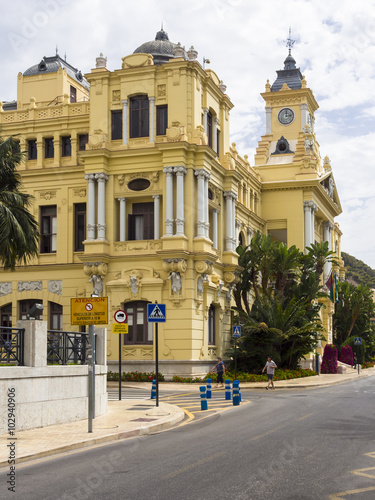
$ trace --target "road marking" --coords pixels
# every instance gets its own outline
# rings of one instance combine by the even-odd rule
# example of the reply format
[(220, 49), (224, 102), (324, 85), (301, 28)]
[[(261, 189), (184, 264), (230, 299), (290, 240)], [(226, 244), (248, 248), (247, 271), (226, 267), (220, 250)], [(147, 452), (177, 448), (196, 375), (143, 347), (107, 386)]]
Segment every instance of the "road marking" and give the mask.
[(209, 462), (225, 454), (225, 452), (220, 452), (203, 459), (199, 460), (199, 461), (179, 469), (163, 477), (163, 479), (169, 479), (199, 466)]
[(262, 438), (279, 430), (286, 427), (286, 425), (282, 425), (267, 432), (261, 435), (255, 437), (250, 440), (252, 441), (257, 440)]
[(309, 413), (311, 414), (308, 414), (304, 416), (297, 419), (299, 421), (304, 420), (304, 419), (309, 417), (309, 416), (313, 415), (313, 413)]
[[(335, 500), (347, 496), (370, 491), (375, 491), (375, 486), (370, 487), (353, 490), (350, 490), (334, 494), (330, 496), (330, 500)], [(351, 474), (357, 475), (365, 477), (372, 479), (375, 479), (375, 467), (366, 468), (358, 469), (351, 471), (350, 470)], [(375, 452), (370, 452), (363, 455), (375, 458)], [(367, 471), (374, 471), (374, 474), (368, 474)]]
[(366, 492), (371, 491), (375, 491), (375, 487), (367, 487), (369, 488), (364, 488), (355, 490), (351, 490), (334, 494), (330, 496), (330, 500), (334, 500), (342, 498), (349, 495), (354, 495), (354, 494)]

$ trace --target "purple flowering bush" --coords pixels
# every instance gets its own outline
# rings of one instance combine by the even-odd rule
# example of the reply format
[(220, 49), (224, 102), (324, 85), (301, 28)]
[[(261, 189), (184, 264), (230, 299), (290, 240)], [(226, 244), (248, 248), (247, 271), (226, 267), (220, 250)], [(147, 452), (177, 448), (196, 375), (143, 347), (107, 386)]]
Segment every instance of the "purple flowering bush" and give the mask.
[(351, 366), (354, 364), (353, 358), (353, 354), (352, 347), (348, 345), (346, 345), (342, 347), (340, 357), (340, 361)]
[(338, 359), (337, 350), (336, 346), (330, 344), (326, 344), (324, 350), (322, 362), (321, 367), (321, 374), (338, 374), (338, 362), (337, 364)]

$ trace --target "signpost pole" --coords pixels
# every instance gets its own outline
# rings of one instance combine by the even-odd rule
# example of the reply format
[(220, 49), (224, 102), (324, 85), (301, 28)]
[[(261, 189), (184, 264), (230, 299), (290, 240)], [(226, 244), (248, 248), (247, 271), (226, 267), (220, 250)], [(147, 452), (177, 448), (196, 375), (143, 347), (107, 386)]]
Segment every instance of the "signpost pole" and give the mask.
[(158, 371), (158, 324), (156, 321), (155, 328), (155, 359), (156, 379), (156, 407), (160, 406), (159, 405), (159, 390)]
[(95, 375), (94, 366), (95, 361), (94, 338), (94, 325), (89, 325), (88, 331), (89, 335), (89, 341), (91, 353), (91, 357), (89, 361), (88, 369), (89, 373), (89, 390), (88, 413), (88, 432), (91, 433), (92, 431), (92, 423), (94, 416), (94, 407), (95, 403), (94, 392), (94, 379)]
[(237, 380), (237, 338), (235, 338), (235, 380)]
[(119, 334), (119, 401), (121, 401), (121, 391), (122, 393), (121, 384), (121, 374), (122, 350), (121, 338), (122, 336), (123, 335)]

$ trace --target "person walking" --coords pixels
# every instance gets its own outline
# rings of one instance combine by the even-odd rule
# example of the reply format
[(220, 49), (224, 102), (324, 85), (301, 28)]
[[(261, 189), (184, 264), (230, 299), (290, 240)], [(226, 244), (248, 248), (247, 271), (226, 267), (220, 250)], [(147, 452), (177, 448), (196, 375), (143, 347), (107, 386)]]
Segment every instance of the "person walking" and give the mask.
[(225, 366), (223, 362), (221, 357), (218, 357), (217, 359), (218, 361), (214, 367), (209, 373), (210, 373), (216, 370), (217, 374), (216, 388), (219, 387), (219, 382), (221, 385), (220, 387), (224, 387), (223, 376), (223, 375), (225, 372)]
[(356, 354), (354, 354), (353, 363), (353, 364), (352, 368), (355, 369), (357, 368), (357, 358)]
[(262, 371), (263, 374), (265, 370), (266, 370), (268, 378), (268, 385), (265, 390), (269, 390), (270, 384), (272, 389), (276, 389), (275, 388), (273, 381), (273, 377), (275, 372), (275, 370), (277, 367), (276, 363), (272, 360), (271, 356), (268, 356), (267, 361)]

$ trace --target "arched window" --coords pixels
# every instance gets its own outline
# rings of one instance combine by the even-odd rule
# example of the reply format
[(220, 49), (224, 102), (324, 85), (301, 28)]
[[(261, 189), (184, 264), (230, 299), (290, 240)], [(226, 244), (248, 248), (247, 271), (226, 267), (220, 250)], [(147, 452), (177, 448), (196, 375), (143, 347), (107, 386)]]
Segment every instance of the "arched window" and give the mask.
[(145, 137), (149, 136), (149, 101), (147, 96), (142, 95), (130, 98), (130, 137), (133, 138), (141, 137)]
[(128, 334), (124, 336), (124, 344), (153, 344), (153, 323), (148, 323), (147, 310), (147, 306), (148, 302), (144, 301), (132, 301), (124, 304), (124, 309), (127, 314)]

